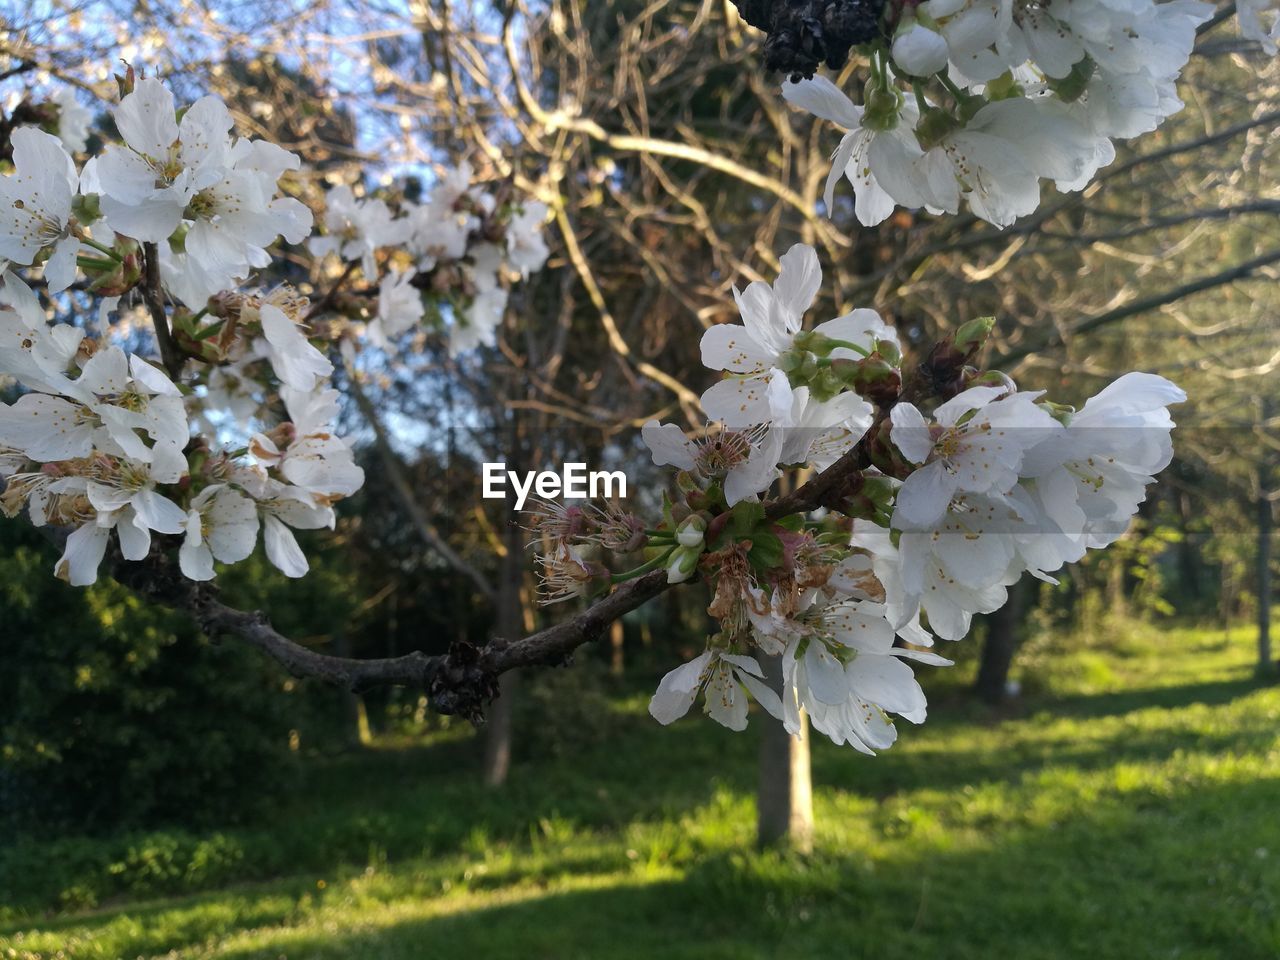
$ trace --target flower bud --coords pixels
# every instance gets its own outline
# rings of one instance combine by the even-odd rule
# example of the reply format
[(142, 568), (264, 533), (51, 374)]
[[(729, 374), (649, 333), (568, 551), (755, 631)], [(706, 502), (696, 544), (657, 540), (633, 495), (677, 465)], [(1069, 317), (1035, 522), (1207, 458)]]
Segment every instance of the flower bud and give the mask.
[(902, 356), (900, 348), (898, 344), (891, 340), (878, 340), (875, 345), (875, 352), (881, 357), (890, 363), (895, 366), (901, 366)]
[(962, 325), (954, 336), (955, 347), (962, 353), (966, 361), (972, 360), (985, 344), (995, 324), (995, 317), (981, 317), (970, 321)]
[(896, 65), (911, 76), (927, 77), (946, 69), (948, 61), (948, 50), (946, 40), (938, 33), (915, 21), (903, 21), (892, 44), (892, 57)]
[(1007, 71), (999, 77), (987, 83), (984, 89), (984, 96), (992, 102), (1024, 96), (1025, 90), (1014, 78), (1011, 72)]
[(961, 127), (961, 122), (949, 112), (935, 107), (923, 112), (914, 132), (920, 148), (927, 151), (938, 145), (943, 139)]
[(669, 558), (666, 569), (668, 583), (678, 583), (689, 579), (696, 570), (702, 551), (702, 547), (686, 547), (682, 546), (676, 548)]
[(1041, 400), (1037, 405), (1064, 426), (1069, 424), (1077, 409), (1071, 405), (1061, 404), (1046, 400)]
[(861, 396), (883, 407), (892, 405), (898, 398), (901, 391), (902, 379), (898, 367), (876, 354), (853, 362), (853, 369), (845, 376), (845, 382)]
[(704, 537), (707, 526), (707, 520), (699, 514), (693, 514), (681, 523), (676, 531), (676, 539), (681, 547), (700, 547), (704, 542)]
[(99, 195), (95, 193), (88, 194), (77, 194), (72, 200), (72, 212), (79, 224), (90, 224), (102, 217), (100, 208)]
[(900, 113), (904, 98), (901, 91), (897, 88), (872, 79), (865, 94), (865, 109), (862, 119), (862, 126), (867, 129), (883, 132), (895, 129), (899, 124)]

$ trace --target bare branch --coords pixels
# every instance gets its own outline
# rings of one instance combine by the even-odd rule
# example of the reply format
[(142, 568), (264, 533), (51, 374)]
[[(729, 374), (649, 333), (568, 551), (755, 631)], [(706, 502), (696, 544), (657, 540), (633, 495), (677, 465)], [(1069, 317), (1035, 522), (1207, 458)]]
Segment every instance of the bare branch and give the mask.
[(1062, 345), (1067, 337), (1084, 333), (1169, 304), (1196, 293), (1248, 277), (1263, 267), (1280, 261), (1280, 250), (1273, 250), (1231, 268), (1161, 292), (1095, 316), (1077, 322), (1064, 331), (1056, 330), (1040, 344), (1014, 350), (998, 358), (998, 366), (1005, 366), (1046, 349)]

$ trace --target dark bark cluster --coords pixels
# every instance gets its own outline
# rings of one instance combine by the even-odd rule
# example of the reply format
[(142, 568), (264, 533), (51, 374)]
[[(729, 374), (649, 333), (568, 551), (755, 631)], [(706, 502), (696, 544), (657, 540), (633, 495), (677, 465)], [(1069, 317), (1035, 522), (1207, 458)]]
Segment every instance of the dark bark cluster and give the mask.
[(881, 19), (887, 0), (734, 0), (740, 14), (747, 23), (765, 32), (764, 56), (766, 69), (785, 73), (794, 78), (811, 77), (819, 66), (825, 64), (833, 70), (840, 70), (847, 61), (850, 49), (884, 35), (885, 27)]

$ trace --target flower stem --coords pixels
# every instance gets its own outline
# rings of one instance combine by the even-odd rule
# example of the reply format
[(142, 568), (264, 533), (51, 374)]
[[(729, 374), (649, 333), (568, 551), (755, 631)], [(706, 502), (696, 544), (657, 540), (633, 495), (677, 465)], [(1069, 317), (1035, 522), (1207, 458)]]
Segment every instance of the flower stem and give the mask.
[(677, 547), (673, 544), (670, 548), (641, 565), (623, 573), (611, 575), (611, 583), (618, 584), (641, 576), (664, 565), (667, 560)]
[(830, 339), (829, 345), (836, 348), (844, 348), (852, 350), (860, 355), (864, 357), (870, 357), (870, 351), (859, 345), (849, 341), (834, 339)]
[(123, 259), (119, 253), (113, 248), (86, 236), (80, 236), (80, 241), (85, 244), (109, 257), (115, 263), (120, 263)]

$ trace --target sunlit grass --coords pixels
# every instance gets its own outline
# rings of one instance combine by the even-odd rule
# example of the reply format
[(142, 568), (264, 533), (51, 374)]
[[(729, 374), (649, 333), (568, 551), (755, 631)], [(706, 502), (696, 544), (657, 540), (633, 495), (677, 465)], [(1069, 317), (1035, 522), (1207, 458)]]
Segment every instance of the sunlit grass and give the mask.
[[(509, 787), (497, 794), (476, 786), (472, 746), (451, 737), (426, 749), (377, 750), (318, 768), (312, 789), (262, 827), (229, 832), (214, 850), (232, 851), (216, 873), (145, 871), (146, 858), (117, 858), (143, 874), (132, 893), (115, 890), (95, 910), (42, 916), (40, 905), (15, 903), (0, 930), (0, 958), (402, 958), (467, 957), (574, 958), (864, 957), (1015, 958), (1276, 957), (1280, 949), (1280, 692), (1253, 681), (1250, 635), (1181, 629), (1096, 638), (1036, 679), (1044, 693), (999, 714), (946, 698), (924, 727), (901, 724), (899, 745), (876, 760), (817, 744), (814, 760), (818, 838), (812, 856), (753, 851), (755, 736), (735, 736), (693, 719), (666, 731), (645, 720), (641, 696), (617, 701), (625, 717), (615, 740), (554, 761), (516, 765)], [(93, 868), (86, 868), (80, 902), (93, 895)]]

